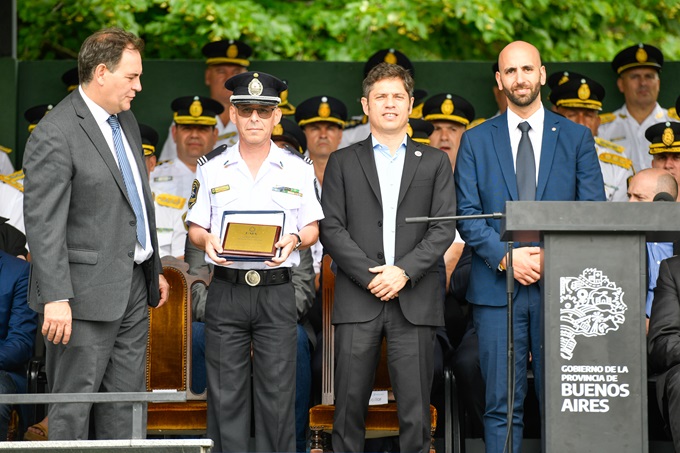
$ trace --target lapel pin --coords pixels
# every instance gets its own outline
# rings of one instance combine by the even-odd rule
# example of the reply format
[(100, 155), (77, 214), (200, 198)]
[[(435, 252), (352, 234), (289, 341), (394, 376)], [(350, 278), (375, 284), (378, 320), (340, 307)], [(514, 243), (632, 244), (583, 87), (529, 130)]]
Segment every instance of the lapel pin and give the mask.
[(552, 127), (552, 130), (553, 132), (556, 131), (556, 127)]
[(415, 150), (415, 155), (416, 157), (420, 157), (422, 156), (422, 152), (418, 150), (416, 152)]

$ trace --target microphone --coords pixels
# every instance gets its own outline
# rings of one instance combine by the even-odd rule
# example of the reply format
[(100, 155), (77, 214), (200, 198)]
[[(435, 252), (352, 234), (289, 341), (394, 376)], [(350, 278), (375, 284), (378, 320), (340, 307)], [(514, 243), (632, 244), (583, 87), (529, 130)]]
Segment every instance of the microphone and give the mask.
[(654, 202), (661, 201), (666, 201), (675, 202), (676, 200), (672, 195), (666, 192), (659, 192), (654, 196), (653, 200)]

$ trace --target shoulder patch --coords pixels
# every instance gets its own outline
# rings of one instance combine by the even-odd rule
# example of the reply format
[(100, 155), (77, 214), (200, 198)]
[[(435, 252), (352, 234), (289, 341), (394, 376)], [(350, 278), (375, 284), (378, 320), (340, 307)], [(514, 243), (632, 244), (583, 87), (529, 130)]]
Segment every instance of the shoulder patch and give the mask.
[(287, 153), (291, 155), (301, 159), (306, 163), (312, 166), (313, 162), (309, 157), (308, 157), (296, 151), (291, 150), (287, 147), (283, 148), (283, 150)]
[(168, 207), (176, 209), (183, 209), (185, 205), (186, 198), (180, 196), (169, 194), (160, 194), (156, 196), (156, 201), (159, 205)]
[(669, 117), (674, 119), (680, 121), (680, 117), (675, 107), (673, 107), (668, 109), (668, 113)]
[(197, 160), (198, 165), (201, 166), (203, 165), (213, 158), (217, 156), (226, 150), (229, 147), (225, 144), (223, 144), (213, 150), (205, 155), (201, 157)]
[(22, 184), (16, 181), (11, 178), (11, 175), (0, 175), (0, 182), (2, 182), (11, 186), (23, 193), (24, 192), (24, 188)]
[(0, 145), (0, 151), (1, 151), (7, 154), (9, 154), (13, 151), (10, 148)]
[(610, 141), (603, 139), (599, 137), (595, 137), (595, 142), (600, 146), (610, 149), (619, 153), (623, 153), (625, 149), (622, 145), (618, 145)]
[(486, 118), (478, 118), (474, 120), (466, 127), (466, 130), (473, 128), (478, 125), (481, 124), (486, 121)]
[(633, 164), (632, 160), (622, 156), (616, 154), (608, 153), (603, 153), (599, 155), (599, 159), (604, 162), (619, 166), (628, 170), (633, 170)]
[(610, 112), (611, 113), (603, 113), (599, 115), (599, 116), (601, 120), (601, 124), (606, 124), (611, 122), (615, 120), (616, 119), (616, 115), (615, 114)]

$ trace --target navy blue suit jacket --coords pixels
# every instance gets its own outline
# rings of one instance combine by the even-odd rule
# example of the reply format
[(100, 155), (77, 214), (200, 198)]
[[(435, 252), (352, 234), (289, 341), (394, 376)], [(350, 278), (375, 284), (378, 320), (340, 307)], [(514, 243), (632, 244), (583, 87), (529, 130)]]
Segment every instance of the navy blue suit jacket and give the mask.
[(0, 250), (0, 369), (9, 373), (12, 377), (20, 392), (25, 392), (26, 382), (26, 366), (32, 355), (37, 325), (37, 313), (30, 309), (27, 302), (27, 292), (30, 266), (27, 262)]
[[(455, 177), (458, 215), (486, 214), (505, 211), (505, 202), (519, 200), (506, 114), (502, 114), (465, 132), (462, 137), (455, 169)], [(593, 138), (590, 130), (546, 109), (537, 184), (536, 201), (605, 201), (604, 185)], [(500, 220), (488, 219), (458, 221), (458, 230), (465, 241), (473, 249), (471, 274), (467, 298), (473, 304), (500, 306), (506, 305), (506, 288), (505, 273), (496, 270), (505, 253), (505, 245), (500, 239)]]

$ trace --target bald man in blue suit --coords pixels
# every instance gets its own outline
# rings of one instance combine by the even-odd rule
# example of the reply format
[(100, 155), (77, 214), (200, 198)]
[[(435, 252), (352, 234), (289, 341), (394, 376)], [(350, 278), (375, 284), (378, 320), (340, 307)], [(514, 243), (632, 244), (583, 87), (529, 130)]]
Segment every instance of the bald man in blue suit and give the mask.
[[(499, 70), (496, 74), (498, 86), (508, 97), (508, 111), (466, 132), (462, 138), (455, 169), (458, 215), (485, 214), (504, 211), (506, 202), (523, 199), (541, 201), (605, 201), (604, 186), (592, 135), (588, 129), (543, 108), (540, 98), (540, 89), (547, 79), (537, 48), (529, 43), (518, 41), (507, 45), (499, 55)], [(459, 220), (458, 229), (462, 237), (472, 248), (472, 264), (467, 298), (473, 306), (473, 320), (479, 336), (480, 362), (486, 389), (486, 403), (484, 419), (486, 452), (502, 452), (507, 434), (507, 342), (506, 255), (505, 245), (500, 239), (500, 220)], [(513, 423), (513, 452), (520, 452), (523, 424), (523, 404), (527, 389), (527, 363), (531, 354), (537, 393), (541, 399), (542, 380), (540, 343), (541, 293), (541, 249), (535, 245), (513, 249), (513, 263), (515, 280), (514, 315), (516, 382)], [(528, 198), (521, 197), (515, 167), (523, 133), (520, 129), (523, 121), (530, 125), (528, 134), (534, 159), (535, 192)]]

